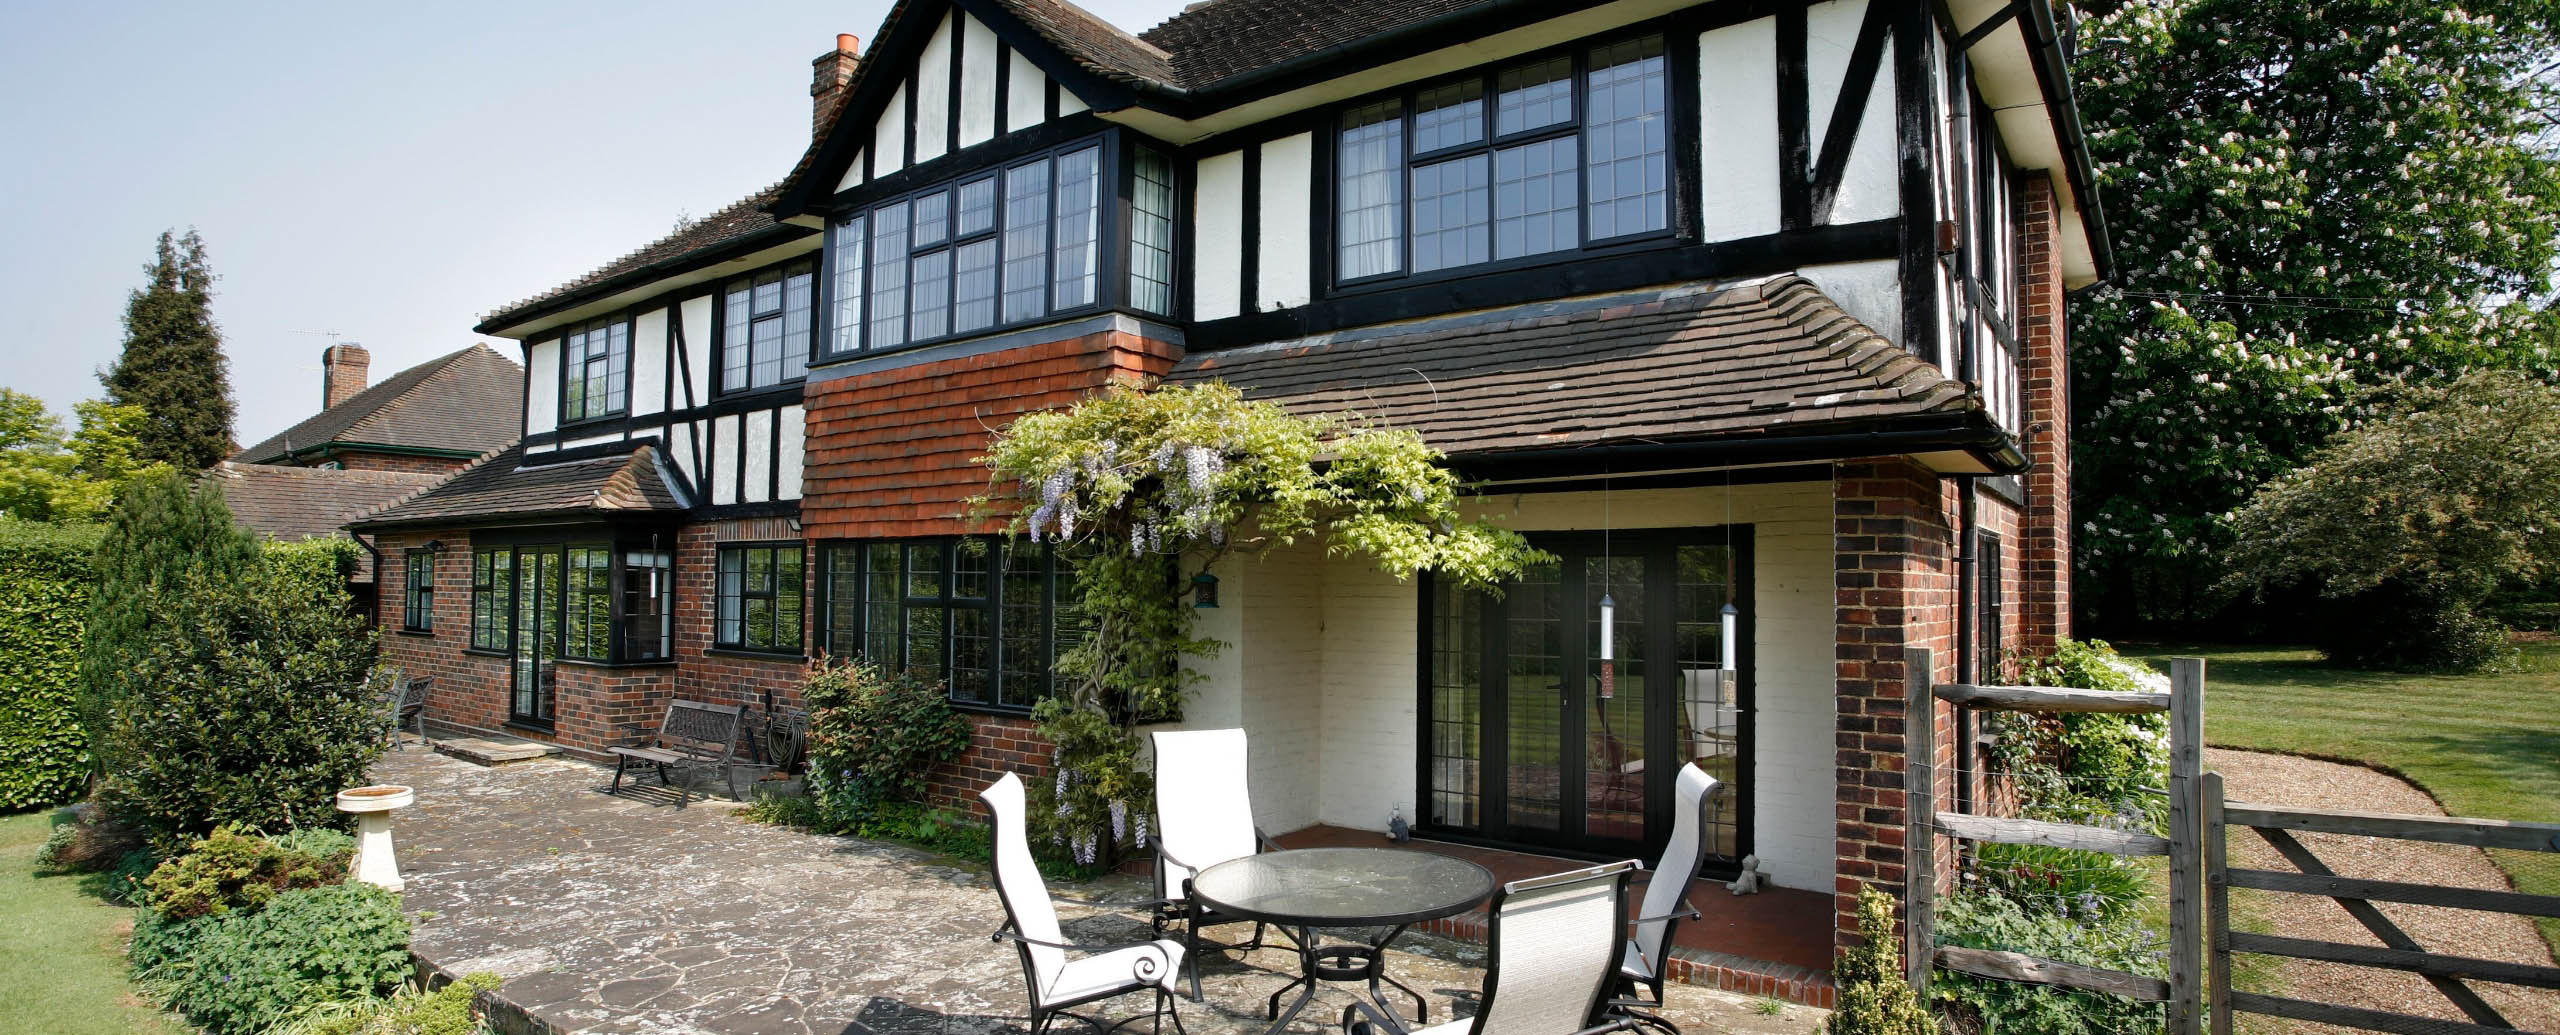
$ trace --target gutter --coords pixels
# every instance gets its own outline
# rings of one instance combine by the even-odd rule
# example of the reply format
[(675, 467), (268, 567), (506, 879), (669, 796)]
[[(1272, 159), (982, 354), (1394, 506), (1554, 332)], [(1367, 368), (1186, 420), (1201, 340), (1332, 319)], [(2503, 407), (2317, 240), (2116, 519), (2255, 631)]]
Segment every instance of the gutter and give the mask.
[(1936, 427), (1877, 427), (1867, 430), (1784, 436), (1762, 436), (1669, 442), (1640, 442), (1511, 451), (1451, 457), (1451, 466), (1469, 479), (1492, 480), (1505, 469), (1546, 464), (1693, 463), (1699, 466), (1725, 466), (1742, 462), (1790, 462), (1961, 450), (1983, 461), (1993, 475), (2022, 473), (2030, 466), (2016, 441), (2006, 433), (1983, 422), (1977, 414), (1967, 414), (1963, 420)]
[(2071, 84), (2069, 61), (2062, 51), (2060, 35), (2051, 0), (2026, 0), (2020, 21), (2040, 86), (2048, 98), (2058, 99), (2052, 110), (2064, 160), (2065, 172), (2079, 198), (2082, 218), (2089, 235), (2093, 259), (2102, 283), (2114, 279), (2115, 265), (2104, 213)]
[(471, 459), (481, 455), (475, 452), (434, 447), (409, 446), (392, 444), (345, 441), (328, 441), (315, 445), (289, 450), (279, 456), (290, 459), (299, 459), (316, 453), (325, 458), (340, 452), (375, 452), (399, 455), (451, 459)]

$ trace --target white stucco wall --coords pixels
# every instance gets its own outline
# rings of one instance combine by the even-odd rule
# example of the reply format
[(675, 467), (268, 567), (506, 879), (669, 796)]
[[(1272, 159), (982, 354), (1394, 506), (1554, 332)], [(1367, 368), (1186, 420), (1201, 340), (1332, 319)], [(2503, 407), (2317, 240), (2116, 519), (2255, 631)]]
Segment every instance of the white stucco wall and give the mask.
[(1232, 316), (1240, 313), (1243, 235), (1243, 152), (1233, 151), (1201, 159), (1197, 164), (1192, 269), (1193, 318), (1206, 320)]
[(990, 140), (996, 133), (994, 107), (995, 81), (1001, 55), (997, 38), (986, 24), (963, 13), (956, 16), (964, 26), (961, 50), (961, 94), (958, 100), (959, 144), (967, 147)]
[(664, 409), (670, 355), (667, 348), (667, 317), (663, 307), (652, 307), (635, 314), (630, 332), (628, 411), (633, 417), (657, 413)]
[(1185, 668), (1204, 677), (1180, 721), (1149, 729), (1210, 729), (1242, 727), (1250, 731), (1248, 767), (1255, 822), (1268, 833), (1282, 833), (1315, 824), (1323, 748), (1319, 723), (1323, 664), (1320, 603), (1324, 583), (1319, 551), (1303, 547), (1264, 558), (1227, 558), (1213, 572), (1220, 578), (1220, 607), (1200, 610), (1199, 634), (1232, 646), (1211, 657), (1186, 657)]
[(1260, 146), (1260, 225), (1254, 229), (1255, 245), (1259, 250), (1256, 295), (1258, 307), (1265, 311), (1302, 306), (1312, 301), (1308, 226), (1311, 222), (1313, 150), (1313, 135), (1302, 133), (1274, 140)]
[(955, 27), (951, 18), (958, 15), (956, 11), (946, 15), (919, 54), (915, 67), (914, 88), (916, 92), (914, 159), (919, 164), (947, 153), (953, 105), (950, 95), (950, 61)]
[(1901, 342), (1902, 296), (1898, 262), (1892, 258), (1856, 262), (1824, 264), (1802, 267), (1797, 272), (1818, 287), (1844, 310), (1890, 341)]
[(1038, 125), (1045, 120), (1046, 77), (1034, 63), (1020, 51), (1010, 51), (1004, 132), (1015, 132)]
[(902, 168), (904, 163), (906, 119), (905, 112), (905, 88), (902, 84), (892, 94), (875, 123), (873, 144), (870, 148), (877, 174), (885, 176)]
[(780, 445), (777, 499), (795, 500), (801, 497), (803, 488), (805, 454), (806, 412), (804, 405), (791, 405), (780, 410)]
[(678, 374), (690, 383), (678, 385), (676, 404), (680, 410), (710, 402), (713, 367), (717, 359), (713, 345), (712, 326), (713, 301), (709, 294), (684, 299), (679, 306), (683, 336), (681, 345), (685, 353), (678, 366)]
[(706, 457), (705, 476), (709, 482), (711, 501), (715, 506), (738, 503), (737, 462), (741, 417), (735, 414), (713, 418), (709, 450)]
[(773, 451), (772, 447), (775, 424), (773, 410), (754, 410), (743, 415), (744, 457), (743, 468), (744, 478), (742, 502), (764, 502), (771, 499)]
[(525, 396), (527, 433), (541, 433), (556, 430), (559, 413), (559, 370), (561, 343), (557, 338), (533, 344), (526, 350), (527, 388)]
[(1775, 18), (1763, 17), (1702, 33), (1700, 41), (1702, 240), (1730, 240), (1774, 233), (1779, 231), (1780, 167), (1775, 60)]

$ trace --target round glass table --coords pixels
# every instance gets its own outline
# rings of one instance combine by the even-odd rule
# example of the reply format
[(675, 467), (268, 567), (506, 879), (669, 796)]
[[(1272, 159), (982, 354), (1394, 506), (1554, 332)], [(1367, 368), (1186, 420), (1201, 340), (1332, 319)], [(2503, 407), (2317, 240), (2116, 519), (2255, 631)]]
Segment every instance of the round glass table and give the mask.
[[(1418, 1021), (1428, 1021), (1427, 1003), (1420, 993), (1383, 973), (1384, 948), (1411, 924), (1465, 912), (1490, 898), (1496, 883), (1491, 872), (1477, 863), (1416, 850), (1376, 847), (1326, 847), (1277, 851), (1239, 858), (1209, 867), (1192, 878), (1189, 891), (1208, 909), (1240, 918), (1268, 922), (1286, 930), (1298, 947), (1302, 975), (1272, 994), (1266, 1008), (1275, 1034), (1285, 1028), (1313, 997), (1317, 981), (1366, 981), (1372, 999), (1382, 998), (1381, 983), (1393, 985), (1415, 999)], [(1385, 928), (1383, 936), (1321, 946), (1314, 936), (1318, 929)], [(1279, 999), (1294, 987), (1302, 991), (1284, 1012)]]

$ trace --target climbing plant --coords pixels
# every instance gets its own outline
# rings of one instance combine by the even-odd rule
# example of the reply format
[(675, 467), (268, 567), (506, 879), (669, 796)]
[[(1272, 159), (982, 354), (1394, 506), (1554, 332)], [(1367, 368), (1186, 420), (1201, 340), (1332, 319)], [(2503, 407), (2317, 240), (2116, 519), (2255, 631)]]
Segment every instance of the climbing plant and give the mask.
[(1221, 382), (1163, 389), (1123, 379), (1069, 409), (1024, 415), (996, 434), (982, 462), (991, 470), (989, 491), (972, 502), (974, 512), (1073, 559), (1073, 599), (1083, 634), (1056, 659), (1058, 693), (1035, 708), (1034, 721), (1056, 749), (1057, 779), (1036, 789), (1034, 816), (1081, 863), (1105, 862), (1123, 843), (1141, 846), (1152, 788), (1137, 764), (1137, 725), (1175, 717), (1198, 674), (1181, 667), (1182, 656), (1212, 656), (1225, 645), (1197, 634), (1190, 600), (1197, 576), (1230, 555), (1255, 554), (1304, 541), (1322, 543), (1329, 554), (1367, 557), (1401, 580), (1424, 570), (1466, 586), (1492, 590), (1544, 557), (1515, 532), (1460, 515), (1458, 481), (1419, 435), (1339, 417), (1295, 415), (1275, 404), (1250, 402)]

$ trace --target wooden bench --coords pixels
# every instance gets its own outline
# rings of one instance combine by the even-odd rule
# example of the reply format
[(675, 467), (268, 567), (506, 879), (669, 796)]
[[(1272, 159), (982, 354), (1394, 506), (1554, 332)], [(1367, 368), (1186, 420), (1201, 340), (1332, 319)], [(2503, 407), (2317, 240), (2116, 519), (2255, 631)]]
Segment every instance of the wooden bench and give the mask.
[(670, 785), (668, 769), (684, 770), (688, 779), (679, 792), (679, 809), (688, 803), (699, 772), (704, 769), (725, 770), (733, 761), (744, 707), (679, 700), (671, 702), (657, 732), (643, 746), (608, 748), (617, 760), (612, 792), (618, 793), (626, 770), (635, 763), (653, 765), (663, 785)]

